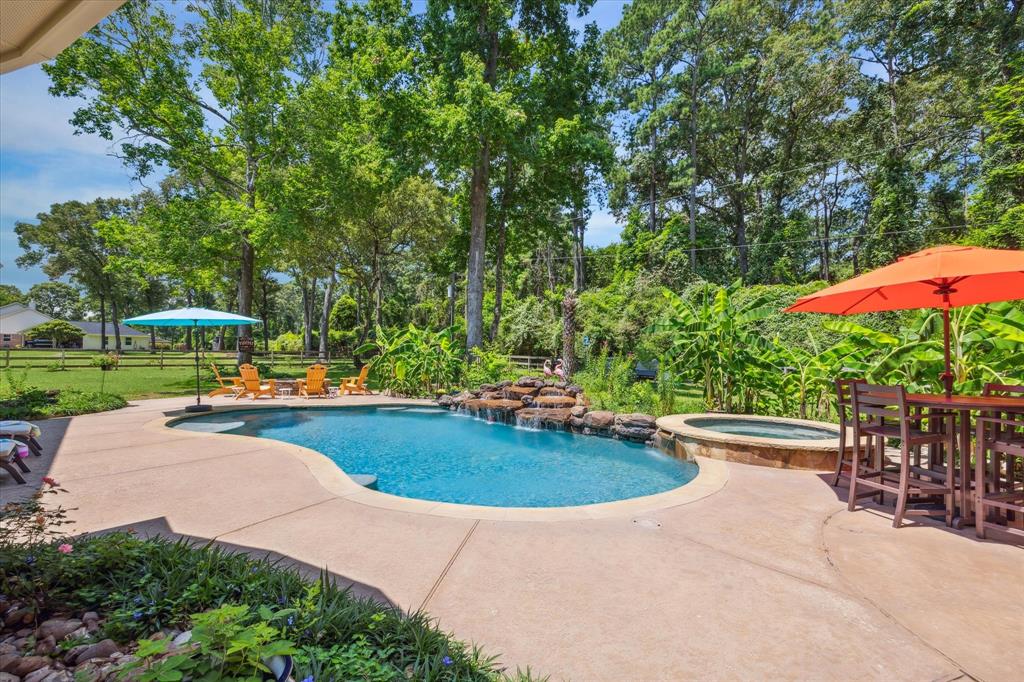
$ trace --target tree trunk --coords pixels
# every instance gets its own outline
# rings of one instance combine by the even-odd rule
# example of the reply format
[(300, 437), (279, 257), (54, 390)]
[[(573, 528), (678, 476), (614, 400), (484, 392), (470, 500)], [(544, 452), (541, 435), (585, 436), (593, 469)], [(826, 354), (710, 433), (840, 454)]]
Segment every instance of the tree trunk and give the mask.
[(688, 214), (690, 247), (689, 251), (690, 267), (695, 271), (697, 262), (696, 247), (697, 242), (696, 219), (696, 199), (698, 182), (696, 161), (697, 145), (698, 80), (700, 60), (699, 55), (695, 59), (692, 68), (690, 93), (689, 140), (689, 149), (691, 172), (688, 194)]
[(335, 282), (335, 275), (333, 271), (329, 277), (325, 288), (320, 321), (319, 358), (320, 363), (328, 361), (328, 344), (330, 313)]
[(106, 303), (104, 294), (99, 294), (100, 312), (100, 332), (101, 340), (100, 338), (101, 350), (105, 351), (107, 347), (106, 322)]
[(485, 275), (486, 219), (488, 196), (490, 155), (489, 142), (482, 138), (477, 160), (473, 168), (470, 196), (471, 230), (467, 267), (466, 310), (467, 334), (467, 350), (479, 347), (483, 340), (482, 315), (484, 280)]
[[(491, 142), (484, 134), (479, 137), (479, 147), (476, 160), (473, 166), (470, 193), (470, 211), (471, 227), (469, 251), (467, 262), (466, 311), (467, 333), (467, 350), (481, 346), (483, 341), (483, 302), (485, 267), (487, 205), (489, 196), (489, 179)], [(496, 82), (498, 51), (498, 37), (496, 32), (487, 30), (487, 3), (481, 6), (477, 29), (480, 38), (488, 40), (484, 64), (484, 81), (493, 89)]]
[(577, 302), (575, 290), (570, 289), (566, 294), (562, 302), (563, 325), (562, 338), (562, 365), (566, 379), (570, 381), (576, 370), (575, 344), (576, 340), (576, 312)]
[(495, 299), (489, 337), (492, 342), (496, 339), (499, 331), (501, 318), (504, 288), (504, 268), (507, 234), (507, 226), (508, 212), (511, 201), (515, 176), (512, 169), (511, 159), (506, 159), (505, 178), (502, 188), (497, 225), (498, 234), (495, 255)]
[(450, 273), (448, 291), (448, 327), (454, 326), (454, 322), (456, 298), (457, 275), (454, 271)]
[[(239, 314), (250, 318), (252, 314), (253, 282), (255, 259), (255, 250), (247, 234), (243, 234), (241, 242), (241, 264), (238, 291)], [(239, 350), (237, 354), (237, 364), (251, 363), (252, 357), (250, 352)], [(239, 338), (252, 338), (252, 325), (240, 325), (238, 332)], [(254, 196), (250, 195), (250, 207), (254, 210)]]
[(112, 317), (115, 339), (115, 351), (121, 352), (122, 346), (119, 325), (119, 312), (117, 299), (114, 295), (111, 298)]
[(572, 220), (573, 250), (573, 288), (578, 292), (583, 290), (585, 286), (584, 241), (585, 224), (578, 211)]
[(261, 296), (262, 300), (260, 317), (262, 321), (262, 327), (261, 334), (263, 341), (264, 352), (269, 352), (269, 301), (268, 303), (269, 294), (267, 289), (268, 283), (268, 277), (265, 275), (261, 277)]
[(308, 353), (313, 351), (313, 330), (312, 326), (313, 322), (313, 300), (315, 296), (317, 280), (313, 278), (307, 282), (306, 278), (303, 277), (300, 281), (300, 290), (302, 299), (303, 325), (303, 350)]
[(373, 318), (375, 327), (383, 327), (382, 313), (383, 297), (382, 289), (383, 285), (382, 281), (383, 277), (382, 272), (379, 243), (374, 243), (372, 266), (373, 270), (372, 277), (372, 282), (374, 313)]

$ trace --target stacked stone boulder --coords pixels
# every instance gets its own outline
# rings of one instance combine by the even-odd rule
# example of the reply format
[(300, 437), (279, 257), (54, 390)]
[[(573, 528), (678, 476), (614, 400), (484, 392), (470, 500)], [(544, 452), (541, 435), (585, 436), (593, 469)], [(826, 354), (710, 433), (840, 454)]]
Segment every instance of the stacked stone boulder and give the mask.
[(438, 405), (454, 411), (460, 411), (493, 421), (522, 424), (537, 428), (561, 429), (591, 435), (650, 443), (657, 432), (654, 416), (637, 413), (616, 414), (609, 411), (591, 409), (591, 402), (580, 385), (546, 380), (540, 377), (526, 376), (514, 381), (505, 381), (495, 384), (485, 384), (474, 390), (440, 396), (437, 400)]

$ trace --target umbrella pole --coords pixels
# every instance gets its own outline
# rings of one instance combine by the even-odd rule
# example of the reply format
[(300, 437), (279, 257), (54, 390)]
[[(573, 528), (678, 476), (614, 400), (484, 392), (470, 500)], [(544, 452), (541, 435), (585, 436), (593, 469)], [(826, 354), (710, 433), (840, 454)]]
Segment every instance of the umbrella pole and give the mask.
[(952, 395), (953, 381), (953, 376), (951, 372), (950, 341), (950, 329), (949, 308), (948, 305), (943, 307), (944, 356), (945, 371), (942, 377), (944, 385), (946, 398), (948, 398)]
[(200, 373), (199, 366), (200, 362), (199, 355), (199, 345), (198, 322), (194, 320), (193, 330), (194, 334), (194, 356), (196, 384), (196, 405), (190, 405), (185, 408), (187, 412), (197, 412), (208, 411), (213, 408), (209, 405), (202, 405), (200, 399), (201, 392), (200, 385)]

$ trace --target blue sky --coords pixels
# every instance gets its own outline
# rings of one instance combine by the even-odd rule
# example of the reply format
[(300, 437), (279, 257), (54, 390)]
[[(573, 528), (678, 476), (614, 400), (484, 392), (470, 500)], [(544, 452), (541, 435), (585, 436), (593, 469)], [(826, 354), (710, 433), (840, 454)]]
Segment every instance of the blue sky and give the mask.
[[(0, 264), (0, 283), (15, 285), (23, 289), (47, 279), (38, 268), (24, 270), (17, 267), (14, 260), (22, 253), (13, 230), (17, 221), (34, 221), (36, 214), (46, 211), (51, 204), (72, 200), (88, 201), (98, 197), (125, 197), (141, 190), (141, 184), (132, 181), (120, 161), (111, 155), (111, 144), (96, 136), (76, 135), (68, 122), (76, 106), (76, 101), (51, 97), (48, 93), (49, 81), (40, 66), (36, 65), (0, 76)], [(621, 228), (610, 213), (595, 206), (587, 235), (587, 243), (600, 247), (617, 240)], [(625, 3), (618, 0), (597, 0), (589, 15), (583, 19), (572, 19), (577, 27), (594, 20), (603, 31), (617, 25)], [(418, 11), (425, 2), (420, 0), (413, 4)], [(146, 184), (155, 184), (155, 178), (150, 178)]]

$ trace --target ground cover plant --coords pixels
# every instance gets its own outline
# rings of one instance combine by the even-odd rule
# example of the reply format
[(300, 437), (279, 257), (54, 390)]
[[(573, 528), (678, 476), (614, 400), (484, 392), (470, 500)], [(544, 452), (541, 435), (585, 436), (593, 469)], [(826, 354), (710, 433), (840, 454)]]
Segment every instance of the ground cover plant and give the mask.
[[(250, 678), (260, 673), (260, 659), (275, 654), (292, 654), (296, 663), (296, 679), (334, 680), (530, 680), (529, 672), (504, 673), (496, 659), (441, 632), (425, 613), (405, 614), (399, 609), (352, 595), (325, 572), (314, 579), (265, 558), (255, 558), (214, 546), (159, 538), (143, 539), (126, 532), (79, 539), (62, 537), (56, 525), (49, 534), (26, 538), (23, 529), (37, 526), (38, 506), (27, 510), (11, 503), (0, 516), (0, 601), (27, 609), (37, 624), (53, 614), (95, 611), (103, 615), (102, 627), (88, 641), (110, 638), (122, 644), (139, 642), (135, 660), (124, 666), (133, 679), (160, 680)], [(193, 637), (187, 648), (169, 651), (169, 642), (155, 633), (190, 629)], [(62, 524), (64, 513), (50, 511), (44, 524)]]

